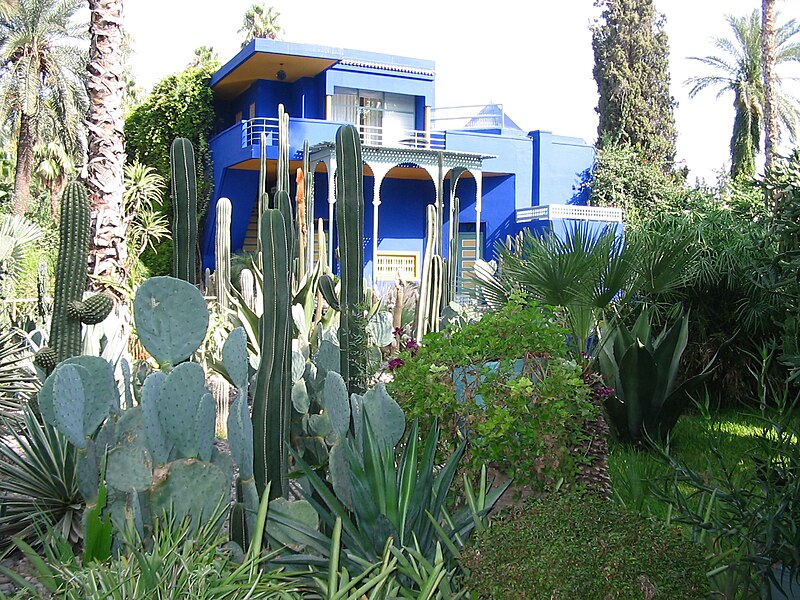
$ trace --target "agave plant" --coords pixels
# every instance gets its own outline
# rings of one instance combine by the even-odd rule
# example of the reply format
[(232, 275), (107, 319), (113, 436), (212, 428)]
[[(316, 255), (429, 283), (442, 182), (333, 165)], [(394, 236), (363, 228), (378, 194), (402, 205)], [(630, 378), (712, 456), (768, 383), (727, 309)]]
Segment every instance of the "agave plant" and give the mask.
[(32, 408), (25, 404), (21, 423), (14, 426), (3, 418), (4, 423), (11, 433), (7, 442), (0, 445), (0, 479), (2, 483), (0, 494), (0, 548), (10, 545), (12, 536), (17, 536), (33, 544), (41, 543), (40, 533), (49, 530), (74, 543), (81, 538), (81, 519), (83, 500), (78, 490), (76, 476), (76, 451), (66, 438), (50, 425), (39, 422)]
[[(412, 548), (420, 561), (452, 567), (470, 534), (485, 527), (487, 515), (511, 482), (493, 489), (487, 483), (484, 469), (477, 491), (465, 477), (466, 505), (451, 516), (447, 508), (452, 492), (451, 488), (457, 465), (464, 451), (463, 443), (443, 465), (435, 465), (435, 455), (440, 431), (436, 422), (420, 448), (418, 422), (414, 422), (409, 431), (406, 444), (396, 457), (395, 448), (380, 442), (376, 437), (367, 417), (363, 414), (364, 422), (363, 452), (358, 452), (352, 439), (347, 448), (351, 498), (343, 499), (296, 452), (292, 451), (298, 469), (308, 480), (312, 490), (303, 493), (318, 514), (321, 522), (330, 531), (335, 531), (337, 520), (341, 521), (342, 562), (351, 570), (380, 560), (390, 539), (393, 546), (405, 552)], [(298, 522), (275, 515), (271, 517), (313, 554), (288, 556), (281, 560), (290, 564), (326, 564), (336, 546), (331, 538)]]
[(653, 338), (651, 323), (651, 310), (646, 308), (641, 313), (630, 331), (624, 324), (619, 323), (608, 328), (598, 356), (599, 366), (604, 378), (613, 389), (615, 394), (606, 397), (605, 404), (610, 422), (618, 438), (639, 443), (648, 437), (664, 441), (691, 399), (690, 392), (710, 377), (715, 356), (705, 367), (701, 373), (689, 378), (677, 385), (678, 367), (688, 339), (688, 313), (682, 314), (672, 326), (667, 327)]

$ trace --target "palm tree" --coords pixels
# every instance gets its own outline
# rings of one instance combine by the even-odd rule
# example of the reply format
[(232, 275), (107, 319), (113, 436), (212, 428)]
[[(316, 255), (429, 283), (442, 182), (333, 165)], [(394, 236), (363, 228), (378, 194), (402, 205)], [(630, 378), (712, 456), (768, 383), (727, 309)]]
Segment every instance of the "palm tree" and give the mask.
[[(727, 19), (734, 38), (715, 38), (715, 46), (722, 53), (718, 56), (690, 57), (716, 70), (716, 74), (688, 78), (685, 83), (692, 86), (688, 95), (692, 97), (708, 87), (718, 88), (717, 98), (733, 91), (735, 115), (731, 143), (731, 175), (749, 177), (755, 175), (755, 159), (759, 150), (765, 111), (765, 98), (762, 53), (761, 18), (757, 9), (748, 17), (735, 17), (728, 14)], [(790, 20), (775, 29), (775, 66), (791, 61), (800, 61), (800, 42), (793, 39), (800, 31), (800, 23)], [(793, 140), (797, 121), (800, 114), (797, 100), (778, 91), (776, 107), (777, 118)], [(776, 88), (780, 88), (780, 80), (775, 74)]]
[(779, 125), (776, 111), (777, 103), (777, 84), (775, 72), (776, 62), (775, 0), (762, 0), (762, 49), (763, 75), (765, 95), (764, 111), (765, 123), (765, 170), (771, 167), (779, 135)]
[(124, 37), (122, 26), (122, 0), (89, 0), (90, 16), (90, 45), (87, 87), (90, 101), (88, 114), (89, 148), (86, 180), (91, 206), (94, 237), (91, 252), (92, 271), (95, 288), (113, 291), (124, 281), (127, 256), (125, 210), (123, 196), (123, 172), (125, 156), (123, 140), (123, 103), (125, 96)]
[(242, 27), (238, 32), (244, 34), (245, 38), (242, 44), (242, 49), (255, 38), (265, 38), (276, 39), (282, 30), (277, 21), (280, 15), (272, 6), (253, 4), (245, 13)]
[(49, 142), (39, 144), (34, 148), (35, 166), (35, 175), (47, 189), (50, 195), (51, 203), (51, 212), (54, 222), (57, 222), (58, 199), (68, 181), (74, 176), (76, 169), (75, 162), (72, 156), (64, 147), (60, 141), (54, 139)]
[(27, 211), (30, 198), (30, 187), (34, 157), (34, 147), (43, 135), (42, 128), (49, 122), (55, 122), (54, 132), (66, 147), (71, 150), (79, 146), (79, 134), (85, 106), (85, 91), (83, 76), (86, 60), (79, 43), (82, 36), (81, 29), (74, 21), (75, 12), (84, 4), (81, 0), (16, 0), (0, 23), (0, 63), (4, 65), (0, 78), (0, 118), (14, 133), (17, 143), (13, 212), (22, 215)]

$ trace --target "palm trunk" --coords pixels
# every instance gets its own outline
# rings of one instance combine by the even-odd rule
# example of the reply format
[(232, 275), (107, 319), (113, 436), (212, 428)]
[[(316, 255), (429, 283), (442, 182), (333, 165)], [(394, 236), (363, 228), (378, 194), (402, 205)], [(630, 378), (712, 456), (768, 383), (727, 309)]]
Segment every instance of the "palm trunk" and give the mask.
[(774, 160), (779, 137), (777, 81), (775, 72), (776, 60), (775, 0), (762, 0), (762, 54), (764, 93), (765, 145), (766, 169), (770, 168)]
[(122, 106), (124, 93), (122, 41), (122, 0), (88, 0), (91, 13), (90, 30), (90, 51), (87, 86), (90, 103), (88, 120), (89, 138), (89, 156), (86, 181), (92, 208), (93, 242), (90, 259), (90, 272), (103, 282), (94, 279), (94, 287), (114, 292), (114, 287), (124, 282), (127, 253), (123, 197), (123, 175), (124, 155)]
[(34, 157), (34, 139), (31, 116), (23, 112), (20, 119), (19, 132), (17, 145), (16, 170), (14, 188), (14, 198), (12, 208), (13, 214), (23, 216), (27, 212), (30, 201), (30, 188)]

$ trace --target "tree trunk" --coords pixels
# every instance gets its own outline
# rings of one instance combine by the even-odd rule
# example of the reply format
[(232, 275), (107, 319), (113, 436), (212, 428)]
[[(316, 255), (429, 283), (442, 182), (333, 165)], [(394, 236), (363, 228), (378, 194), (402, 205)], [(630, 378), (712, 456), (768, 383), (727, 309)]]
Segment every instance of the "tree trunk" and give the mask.
[(122, 0), (88, 0), (91, 13), (90, 30), (90, 50), (87, 86), (90, 102), (88, 120), (89, 146), (86, 182), (92, 208), (93, 241), (90, 256), (90, 272), (94, 277), (92, 284), (97, 290), (104, 290), (119, 295), (119, 286), (125, 279), (125, 262), (127, 258), (126, 233), (123, 198), (123, 167), (125, 158), (123, 136), (124, 59), (123, 55)]
[(24, 216), (28, 209), (30, 201), (30, 188), (34, 157), (34, 137), (32, 129), (32, 117), (23, 112), (20, 119), (19, 132), (17, 145), (16, 168), (12, 214)]
[(766, 159), (765, 169), (770, 168), (774, 160), (779, 138), (778, 107), (777, 82), (775, 73), (776, 59), (775, 0), (762, 0), (762, 59), (764, 94), (765, 155)]

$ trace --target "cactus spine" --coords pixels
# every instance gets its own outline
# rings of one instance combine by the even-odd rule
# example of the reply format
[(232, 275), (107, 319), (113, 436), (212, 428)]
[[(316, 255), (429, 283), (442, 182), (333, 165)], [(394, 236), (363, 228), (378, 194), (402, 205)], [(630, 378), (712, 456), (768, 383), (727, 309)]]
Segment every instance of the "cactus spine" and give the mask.
[(341, 357), (341, 373), (350, 393), (363, 393), (366, 364), (366, 340), (364, 312), (363, 273), (363, 239), (364, 201), (361, 145), (358, 131), (352, 124), (339, 127), (336, 137), (336, 157), (338, 169), (336, 180), (336, 220), (340, 251), (341, 284), (339, 337)]
[(218, 200), (216, 210), (215, 258), (216, 262), (215, 281), (217, 303), (223, 312), (230, 307), (230, 273), (231, 249), (230, 238), (231, 216), (231, 201), (227, 198), (223, 197)]
[(172, 198), (174, 218), (173, 225), (174, 246), (173, 261), (174, 276), (196, 285), (197, 206), (197, 193), (194, 151), (191, 142), (185, 138), (176, 138), (171, 145), (170, 153)]
[(47, 357), (43, 365), (48, 370), (54, 366), (52, 361), (59, 362), (81, 353), (81, 323), (99, 323), (108, 315), (113, 307), (112, 298), (101, 294), (83, 300), (87, 276), (87, 264), (90, 239), (90, 208), (85, 186), (74, 181), (68, 185), (62, 196), (59, 226), (60, 241), (55, 273), (54, 302), (49, 342), (54, 350), (42, 352), (42, 358)]

